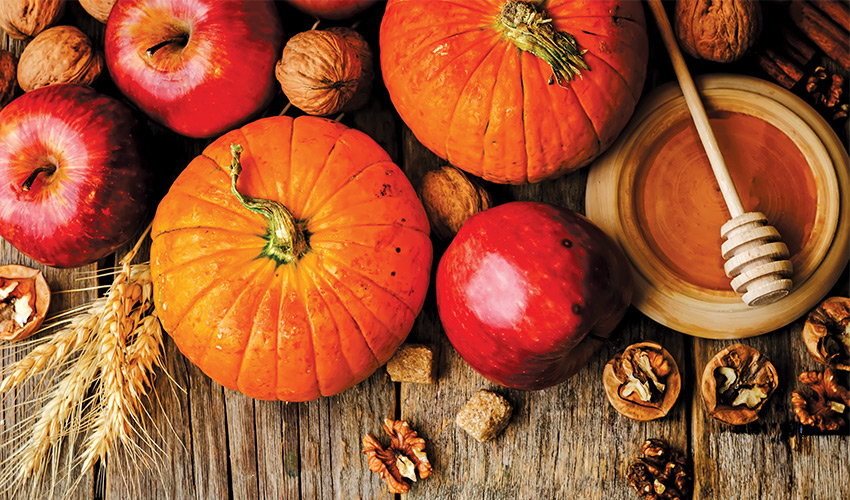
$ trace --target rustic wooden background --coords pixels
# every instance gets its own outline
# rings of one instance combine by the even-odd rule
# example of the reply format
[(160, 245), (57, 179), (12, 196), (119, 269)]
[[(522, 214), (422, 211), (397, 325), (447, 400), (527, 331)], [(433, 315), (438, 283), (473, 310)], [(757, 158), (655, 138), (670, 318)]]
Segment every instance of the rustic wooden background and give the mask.
[[(645, 438), (659, 437), (686, 451), (694, 468), (696, 499), (809, 499), (836, 500), (850, 498), (850, 434), (817, 435), (796, 424), (789, 398), (801, 371), (821, 368), (809, 358), (801, 339), (802, 320), (781, 330), (743, 341), (772, 358), (783, 380), (758, 422), (738, 429), (713, 422), (706, 414), (696, 391), (696, 376), (714, 353), (733, 342), (695, 339), (664, 328), (632, 308), (619, 327), (614, 346), (605, 347), (576, 377), (559, 386), (533, 393), (503, 389), (481, 378), (458, 357), (440, 328), (432, 289), (408, 340), (434, 345), (439, 358), (440, 380), (433, 385), (391, 383), (382, 368), (364, 382), (343, 394), (308, 403), (292, 404), (252, 400), (210, 381), (166, 340), (167, 372), (156, 379), (157, 399), (150, 404), (163, 459), (155, 471), (121, 467), (98, 467), (69, 497), (76, 499), (235, 499), (392, 499), (383, 482), (369, 471), (359, 443), (365, 432), (379, 433), (383, 417), (405, 418), (424, 438), (436, 473), (413, 486), (409, 499), (628, 499), (637, 497), (626, 482), (625, 472)], [(617, 414), (606, 400), (601, 383), (603, 365), (616, 349), (640, 340), (655, 340), (674, 355), (685, 377), (679, 402), (667, 419), (637, 424)], [(367, 108), (344, 116), (341, 121), (374, 137), (416, 184), (421, 175), (442, 162), (421, 146), (395, 113), (380, 81)], [(454, 424), (454, 416), (465, 401), (480, 387), (496, 391), (514, 403), (515, 412), (507, 431), (492, 442), (479, 444)], [(541, 200), (583, 212), (586, 177), (584, 169), (551, 182), (515, 187), (487, 185), (497, 201)], [(209, 141), (187, 140), (151, 124), (171, 171), (159, 180), (162, 190)], [(78, 277), (93, 270), (114, 265), (115, 257), (73, 271), (43, 268), (53, 290), (66, 290), (79, 286)], [(76, 2), (71, 2), (63, 24), (75, 24), (102, 47), (104, 26), (89, 18)], [(673, 79), (665, 53), (659, 51), (651, 20), (648, 27), (654, 40), (647, 89)], [(337, 24), (350, 26), (354, 21), (375, 49), (383, 5), (377, 5), (355, 19)], [(279, 3), (287, 35), (308, 29), (315, 21)], [(0, 240), (0, 264), (17, 263), (41, 267)], [(91, 300), (93, 292), (57, 295), (52, 312)], [(694, 64), (695, 72), (756, 72), (752, 63), (727, 66)], [(119, 95), (105, 73), (95, 86), (106, 94)], [(1, 35), (0, 46), (19, 54), (24, 44)], [(846, 269), (833, 293), (848, 296), (850, 288)], [(280, 113), (286, 101), (280, 94), (266, 114)], [(4, 425), (14, 425), (14, 410), (3, 407)], [(445, 245), (435, 241), (435, 265)], [(5, 355), (0, 364), (5, 366), (21, 353)], [(31, 498), (24, 491), (10, 498)]]

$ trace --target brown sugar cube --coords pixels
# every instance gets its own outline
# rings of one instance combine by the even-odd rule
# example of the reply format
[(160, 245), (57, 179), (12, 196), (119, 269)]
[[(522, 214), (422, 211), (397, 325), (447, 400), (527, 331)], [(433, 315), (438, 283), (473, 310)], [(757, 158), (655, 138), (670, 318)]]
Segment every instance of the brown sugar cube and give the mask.
[(397, 382), (407, 382), (427, 384), (435, 383), (436, 379), (436, 361), (433, 351), (429, 346), (417, 344), (403, 344), (386, 364), (386, 369), (392, 381)]
[(456, 424), (480, 442), (489, 441), (502, 432), (509, 422), (512, 411), (512, 406), (505, 398), (492, 392), (480, 389), (476, 394), (472, 396), (456, 416)]

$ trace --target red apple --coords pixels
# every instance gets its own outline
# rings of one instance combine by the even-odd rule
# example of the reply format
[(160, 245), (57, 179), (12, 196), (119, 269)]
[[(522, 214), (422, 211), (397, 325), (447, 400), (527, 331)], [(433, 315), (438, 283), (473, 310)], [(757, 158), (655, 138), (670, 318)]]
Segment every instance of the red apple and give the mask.
[(22, 95), (0, 111), (0, 235), (19, 250), (42, 264), (58, 267), (76, 267), (90, 263), (111, 253), (130, 239), (144, 220), (150, 196), (151, 175), (145, 167), (139, 138), (144, 132), (132, 111), (116, 99), (100, 94), (88, 87), (74, 84), (60, 84), (40, 88)]
[(347, 18), (355, 15), (365, 10), (374, 4), (378, 0), (288, 0), (289, 3), (303, 12), (320, 18), (337, 20)]
[(148, 116), (178, 133), (197, 138), (217, 136), (250, 120), (269, 104), (278, 88), (274, 75), (274, 68), (283, 47), (283, 32), (275, 5), (270, 0), (119, 0), (110, 12), (105, 35), (105, 53), (108, 70), (118, 88)]
[(631, 300), (631, 278), (627, 260), (617, 243), (586, 218), (567, 209), (537, 202), (512, 202), (480, 212), (466, 221), (442, 257), (437, 271), (436, 288), (439, 315), (449, 339), (462, 358), (483, 376), (494, 382), (511, 388), (537, 390), (563, 382), (578, 371), (611, 333), (624, 314)]

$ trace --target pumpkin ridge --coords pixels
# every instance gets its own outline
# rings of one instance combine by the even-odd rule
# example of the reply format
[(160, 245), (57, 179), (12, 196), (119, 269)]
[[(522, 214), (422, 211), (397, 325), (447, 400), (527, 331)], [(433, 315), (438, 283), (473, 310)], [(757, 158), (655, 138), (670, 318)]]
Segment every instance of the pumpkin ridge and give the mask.
[[(262, 298), (262, 294), (253, 294), (249, 303), (249, 309), (255, 313), (251, 317), (251, 323), (245, 341), (240, 350), (242, 354), (240, 357), (239, 363), (235, 370), (234, 387), (241, 392), (239, 385), (240, 376), (246, 357), (245, 352), (248, 346), (251, 342), (252, 337), (255, 333), (255, 327), (257, 320), (257, 309)], [(236, 298), (225, 315), (222, 317), (222, 321), (227, 318), (243, 295), (257, 289), (259, 275), (263, 274), (263, 265), (257, 271), (256, 275), (248, 282), (243, 290)], [(245, 309), (242, 307), (237, 313)], [(268, 281), (268, 276), (265, 280)], [(265, 286), (260, 289), (265, 289)]]
[[(350, 317), (357, 328), (357, 330), (375, 361), (378, 367), (380, 364), (378, 358), (368, 341), (362, 328), (341, 298), (339, 300), (342, 310)], [(331, 293), (339, 297), (334, 289), (332, 284), (328, 281), (323, 272), (324, 268), (310, 270), (314, 272), (314, 278), (321, 280), (328, 288), (328, 293)], [(391, 331), (388, 326), (381, 321), (374, 313), (365, 306), (361, 300), (352, 294), (361, 305), (362, 305), (364, 310), (368, 311), (375, 319), (389, 331)]]
[[(455, 33), (435, 41), (431, 41), (426, 45), (420, 47), (412, 53), (408, 54), (406, 58), (399, 60), (392, 68), (385, 79), (389, 79), (404, 66), (404, 62), (420, 55), (421, 53), (433, 50), (433, 46), (441, 44), (450, 39), (472, 33), (478, 33), (482, 32), (482, 28), (471, 28), (465, 31)], [(446, 63), (446, 66), (455, 60), (454, 59), (462, 55), (467, 51), (464, 51), (451, 60)], [(434, 74), (439, 74), (446, 67), (444, 66)], [(473, 44), (470, 44), (470, 46), (467, 50), (475, 48)], [(494, 32), (492, 36), (497, 36)], [(423, 89), (423, 94), (426, 89)]]
[[(342, 332), (333, 309), (330, 306), (325, 294), (336, 295), (333, 289), (325, 290), (319, 285), (319, 281), (325, 281), (317, 273), (316, 269), (311, 266), (308, 270), (312, 279), (312, 283), (315, 287), (320, 299), (324, 304), (334, 325), (334, 328), (336, 332), (341, 354), (348, 368), (349, 378), (355, 378), (356, 371), (350, 362), (343, 349)], [(361, 329), (340, 299), (337, 297), (343, 311), (348, 314), (363, 339), (364, 344), (367, 348), (374, 361), (374, 368), (370, 373), (374, 372), (380, 365), (374, 352), (362, 334)], [(353, 384), (351, 384), (344, 389), (350, 388)]]
[[(278, 192), (276, 184), (273, 188), (267, 184), (268, 180), (272, 178), (271, 172), (262, 172), (263, 175), (259, 175), (261, 182), (262, 191), (265, 191), (266, 196), (257, 196), (260, 197), (268, 197), (273, 199), (277, 197)], [(246, 133), (240, 129), (239, 130), (244, 140), (244, 150), (251, 152), (251, 157), (253, 160), (253, 153), (254, 149), (252, 147), (251, 141)], [(254, 168), (260, 173), (260, 168), (258, 163), (254, 158)], [(259, 195), (259, 193), (255, 193), (255, 195)], [(225, 172), (229, 175), (228, 171)], [(277, 201), (283, 202), (278, 199)], [(244, 164), (243, 169), (244, 171)]]
[[(416, 315), (411, 307), (400, 297), (393, 292), (384, 287), (383, 285), (376, 282), (370, 277), (357, 268), (356, 268), (335, 255), (335, 252), (327, 251), (322, 254), (324, 258), (329, 258), (350, 271), (357, 274), (364, 279), (382, 290), (395, 299), (400, 303), (415, 317)], [(338, 280), (340, 279), (334, 275)]]
[[(233, 253), (233, 251), (245, 251), (252, 250), (256, 251), (256, 245), (249, 245), (242, 247), (234, 247), (203, 255), (184, 261), (167, 268), (159, 270), (159, 275), (169, 274), (174, 271), (174, 270), (187, 265), (195, 264), (201, 261), (217, 257), (223, 254)], [(170, 234), (179, 231), (180, 229), (169, 231)], [(169, 234), (167, 233), (160, 233), (163, 234)], [(255, 258), (250, 260), (255, 260)]]
[[(629, 94), (632, 96), (634, 101), (637, 102), (642, 92), (642, 85), (633, 90), (633, 89), (629, 82), (619, 70), (607, 60), (599, 55), (596, 50), (589, 50), (588, 54), (592, 56), (597, 60), (611, 69), (613, 73), (617, 75), (622, 81), (625, 88), (629, 90)], [(603, 35), (592, 35), (601, 38), (610, 39), (610, 37)], [(590, 81), (595, 81), (591, 74)]]
[[(155, 234), (154, 237), (158, 237), (164, 235), (185, 230), (208, 230), (212, 232), (224, 232), (239, 235), (243, 235), (250, 234), (262, 239), (262, 235), (258, 233), (245, 233), (247, 232), (233, 229), (223, 228), (218, 226), (198, 225), (194, 225), (192, 226), (183, 226), (170, 229), (167, 229)], [(247, 247), (238, 247), (241, 248), (249, 248)]]
[(182, 189), (179, 185), (178, 188), (175, 192), (180, 194), (181, 196), (195, 200), (215, 207), (244, 219), (247, 224), (256, 225), (262, 225), (262, 223), (258, 221), (259, 215), (255, 215), (240, 205), (231, 207), (200, 197), (195, 193), (186, 189)]
[(451, 117), (449, 122), (448, 131), (446, 135), (446, 144), (443, 146), (446, 153), (446, 159), (449, 163), (453, 163), (450, 157), (450, 152), (452, 148), (448, 147), (453, 136), (451, 132), (457, 116), (457, 110), (464, 98), (464, 94), (467, 90), (471, 81), (473, 80), (488, 58), (500, 44), (501, 41), (497, 36), (490, 47), (475, 67), (469, 74), (461, 90), (458, 94), (458, 98), (455, 102), (451, 112), (449, 115)]
[[(342, 184), (337, 190), (330, 194), (324, 199), (313, 204), (312, 210), (305, 210), (305, 220), (311, 220), (315, 213), (319, 211), (337, 195), (341, 191), (359, 176), (373, 166), (389, 163), (395, 164), (390, 160), (382, 160), (373, 162), (366, 165), (362, 168), (349, 176), (349, 181)], [(336, 209), (332, 212), (328, 212), (325, 216), (336, 213)], [(348, 208), (347, 207), (339, 207), (341, 208)]]
[[(191, 301), (187, 306), (182, 316), (177, 321), (171, 331), (176, 331), (187, 315), (196, 305), (198, 301), (204, 297), (213, 287), (221, 284), (221, 283), (230, 279), (229, 275), (223, 275), (218, 278), (213, 280), (205, 287), (193, 296)], [(199, 262), (224, 253), (232, 253), (232, 249), (217, 252), (213, 255), (205, 255), (194, 259), (190, 259), (168, 269), (167, 271), (161, 270), (157, 273), (156, 281), (161, 281), (166, 274), (170, 274), (174, 269)], [(239, 260), (227, 264), (226, 269), (235, 266), (244, 266), (246, 261)], [(253, 249), (250, 246), (244, 250)]]
[(523, 136), (524, 166), (521, 170), (523, 176), (513, 178), (520, 184), (528, 183), (529, 159), (528, 149), (529, 145), (528, 138), (528, 129), (526, 117), (527, 112), (526, 99), (525, 84), (523, 80), (524, 71), (523, 58), (523, 52), (520, 48), (518, 55), (518, 68), (521, 100), (520, 104), (522, 108), (521, 113), (521, 117)]
[[(256, 276), (261, 271), (261, 267), (254, 271), (254, 273), (246, 282), (246, 286), (235, 299), (227, 308), (221, 318), (227, 318), (233, 311), (241, 296), (250, 290), (248, 284), (252, 283)], [(211, 287), (207, 287), (202, 294), (197, 294), (191, 305), (186, 311), (184, 315), (172, 331), (177, 331), (185, 318), (191, 315), (192, 311), (197, 307), (199, 300), (206, 296)], [(198, 366), (202, 367), (203, 363), (207, 358), (210, 351), (213, 347), (212, 342), (208, 342), (200, 352), (196, 351), (196, 356), (193, 362)], [(233, 379), (234, 385), (229, 385), (219, 381), (219, 383), (224, 386), (230, 388), (235, 388), (235, 379)], [(216, 280), (216, 285), (225, 281), (229, 281), (229, 279)], [(247, 341), (242, 347), (243, 351)], [(201, 371), (207, 372), (203, 367)], [(220, 366), (215, 368), (220, 370)], [(248, 337), (251, 336), (249, 332)]]
[(310, 219), (306, 214), (309, 213), (310, 204), (313, 194), (318, 186), (318, 182), (329, 161), (331, 156), (344, 133), (337, 136), (337, 137), (330, 149), (325, 156), (323, 163), (316, 173), (309, 192), (305, 198), (305, 202), (303, 205), (303, 216), (302, 221)]
[[(361, 305), (363, 310), (376, 320), (377, 323), (383, 326), (388, 333), (392, 333), (393, 329), (383, 321), (383, 319), (379, 316), (370, 308), (345, 284), (345, 282), (334, 275), (325, 268), (321, 269), (320, 277), (335, 293), (334, 284), (329, 281), (329, 278), (332, 278), (339, 288), (347, 290), (351, 295), (351, 299), (356, 301)], [(375, 358), (379, 366), (383, 364), (366, 336), (363, 329), (360, 324), (348, 308), (349, 307), (345, 306), (346, 310), (358, 326), (358, 330)]]
[[(553, 121), (557, 130), (557, 137), (560, 139), (557, 141), (561, 151), (566, 153), (568, 152), (564, 145), (565, 144), (563, 132), (564, 131), (561, 125), (561, 120), (555, 118)], [(539, 63), (535, 65), (540, 76), (545, 82), (548, 77), (548, 72), (544, 72), (544, 66)], [(555, 87), (548, 85), (546, 90), (550, 92), (555, 91), (555, 92), (564, 91), (565, 89), (559, 86)], [(559, 166), (555, 165), (551, 165), (551, 170), (547, 170), (543, 172), (544, 177), (550, 175)], [(526, 104), (524, 102), (524, 109), (526, 108)]]
[[(466, 8), (486, 15), (488, 12), (482, 7), (477, 8), (473, 8), (473, 4), (463, 3), (447, 0), (441, 0), (441, 3), (454, 5), (454, 6)], [(418, 2), (422, 0), (403, 0), (394, 2), (395, 4), (409, 2)], [(450, 18), (450, 15), (445, 17)]]
[[(332, 145), (325, 153), (323, 150), (324, 159), (317, 171), (314, 167), (311, 171), (316, 170), (310, 181), (310, 186), (306, 186), (303, 177), (301, 183), (298, 187), (297, 193), (291, 193), (290, 202), (291, 206), (299, 208), (299, 212), (304, 212), (309, 204), (310, 198), (317, 185), (318, 180), (322, 172), (326, 167), (331, 155), (336, 148), (340, 139), (348, 129), (338, 129), (339, 134), (335, 137)], [(290, 184), (292, 184), (291, 174), (295, 169), (292, 168), (292, 156), (295, 152), (297, 144), (294, 143), (290, 150)], [(309, 187), (309, 193), (301, 199), (295, 196), (300, 195), (306, 192)], [(304, 213), (300, 213), (298, 218), (303, 222), (307, 217), (300, 217)], [(293, 135), (294, 133), (296, 121), (293, 125)]]
[[(314, 322), (313, 322), (304, 288), (300, 274), (296, 273), (291, 273), (291, 279), (287, 282), (294, 285), (299, 304), (303, 309), (305, 317), (310, 326), (310, 335), (308, 336), (310, 349), (309, 355), (305, 357), (309, 364), (306, 368), (312, 374), (315, 381), (316, 392), (322, 397), (321, 387), (318, 376), (316, 361), (316, 354), (314, 340), (316, 333)], [(281, 302), (278, 306), (279, 312), (282, 308), (284, 294), (282, 293), (281, 298)]]

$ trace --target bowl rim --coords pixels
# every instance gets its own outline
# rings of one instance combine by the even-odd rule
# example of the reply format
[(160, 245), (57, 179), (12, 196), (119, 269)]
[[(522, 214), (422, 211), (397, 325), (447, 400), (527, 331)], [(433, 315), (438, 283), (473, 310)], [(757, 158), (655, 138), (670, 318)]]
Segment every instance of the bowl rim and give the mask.
[(775, 303), (756, 307), (747, 306), (730, 288), (728, 292), (704, 288), (690, 283), (669, 270), (651, 250), (641, 235), (636, 237), (638, 223), (630, 212), (636, 169), (634, 161), (629, 161), (632, 148), (661, 133), (654, 125), (670, 111), (687, 114), (681, 91), (675, 82), (660, 87), (644, 97), (629, 125), (614, 145), (592, 165), (589, 171), (586, 198), (586, 215), (621, 244), (630, 263), (635, 286), (633, 305), (656, 322), (680, 332), (699, 337), (718, 339), (745, 338), (769, 332), (789, 324), (813, 308), (833, 287), (850, 258), (850, 204), (847, 199), (850, 188), (848, 155), (836, 134), (816, 111), (792, 93), (767, 81), (743, 75), (713, 74), (695, 78), (697, 86), (710, 103), (734, 101), (735, 106), (750, 105), (757, 112), (769, 111), (801, 129), (790, 132), (770, 121), (794, 141), (808, 160), (817, 159), (815, 166), (810, 162), (818, 193), (816, 224), (795, 263), (795, 286), (789, 296)]

